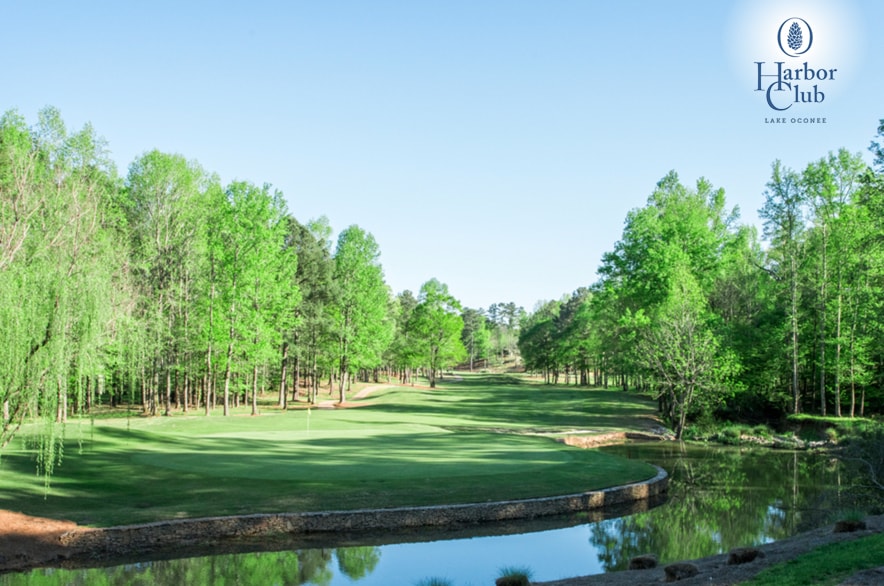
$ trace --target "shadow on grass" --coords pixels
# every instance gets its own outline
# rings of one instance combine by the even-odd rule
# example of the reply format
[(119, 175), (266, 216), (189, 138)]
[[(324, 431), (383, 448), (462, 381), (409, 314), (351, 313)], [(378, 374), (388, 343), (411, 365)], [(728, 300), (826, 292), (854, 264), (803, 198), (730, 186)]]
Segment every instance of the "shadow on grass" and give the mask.
[(586, 488), (587, 484), (636, 474), (631, 465), (553, 445), (550, 440), (512, 435), (510, 431), (608, 428), (633, 425), (638, 418), (654, 412), (653, 404), (639, 396), (620, 392), (546, 386), (523, 382), (515, 375), (466, 375), (462, 381), (445, 380), (445, 387), (433, 390), (399, 387), (384, 392), (359, 409), (313, 412), (314, 436), (307, 435), (307, 414), (301, 411), (265, 418), (196, 419), (192, 422), (173, 419), (144, 419), (129, 428), (104, 424), (66, 446), (64, 462), (56, 471), (48, 497), (44, 498), (42, 479), (35, 476), (33, 452), (8, 453), (0, 461), (0, 507), (99, 525), (182, 517), (263, 512), (320, 510), (414, 504), (466, 502), (476, 498), (521, 498)]
[(404, 400), (393, 394), (388, 399), (370, 403), (361, 409), (368, 411), (381, 411), (388, 414), (408, 414), (435, 418), (440, 426), (480, 425), (514, 429), (534, 427), (570, 429), (615, 428), (636, 428), (642, 425), (642, 418), (652, 417), (656, 412), (656, 403), (643, 396), (615, 391), (579, 388), (545, 387), (530, 384), (493, 386), (473, 381), (448, 383), (443, 387), (433, 390), (409, 389), (402, 387), (408, 398)]
[[(41, 479), (34, 476), (34, 462), (30, 454), (15, 454), (2, 460), (3, 476), (0, 480), (0, 507), (55, 518), (67, 518), (82, 524), (106, 525), (176, 518), (266, 512), (347, 509), (502, 500), (576, 492), (613, 479), (635, 480), (635, 468), (626, 460), (561, 446), (540, 438), (472, 432), (341, 437), (278, 441), (241, 438), (181, 438), (112, 428), (103, 430), (91, 448), (68, 456), (53, 478), (49, 494), (44, 494)], [(134, 447), (140, 443), (149, 449)]]
[(455, 385), (463, 387), (501, 385), (527, 386), (529, 383), (522, 377), (512, 374), (507, 374), (503, 373), (497, 374), (464, 373), (457, 375), (461, 378), (459, 379), (451, 375), (445, 375), (439, 383), (445, 385)]

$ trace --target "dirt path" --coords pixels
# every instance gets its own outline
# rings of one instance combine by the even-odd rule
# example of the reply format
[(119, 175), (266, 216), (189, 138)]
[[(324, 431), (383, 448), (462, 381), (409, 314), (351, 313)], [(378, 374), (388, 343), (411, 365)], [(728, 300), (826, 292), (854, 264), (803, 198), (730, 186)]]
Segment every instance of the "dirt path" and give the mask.
[(60, 536), (71, 531), (84, 530), (74, 522), (33, 517), (12, 511), (0, 510), (0, 571), (30, 567), (66, 558), (69, 554), (68, 548), (62, 545)]

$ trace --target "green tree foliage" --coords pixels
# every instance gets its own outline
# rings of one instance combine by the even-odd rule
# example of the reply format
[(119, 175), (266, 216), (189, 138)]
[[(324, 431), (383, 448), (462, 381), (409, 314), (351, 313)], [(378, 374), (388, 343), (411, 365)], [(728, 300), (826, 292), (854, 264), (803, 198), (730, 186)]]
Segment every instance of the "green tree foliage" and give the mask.
[(294, 345), (294, 388), (293, 399), (296, 398), (298, 379), (303, 372), (308, 392), (308, 402), (314, 402), (318, 393), (320, 374), (332, 368), (334, 338), (332, 321), (329, 314), (330, 306), (335, 299), (336, 291), (333, 276), (334, 265), (331, 253), (331, 230), (327, 218), (323, 217), (303, 225), (294, 219), (290, 217), (287, 245), (292, 248), (298, 259), (296, 277), (296, 285), (302, 296), (302, 303), (296, 308), (294, 326), (288, 338), (283, 341), (282, 374), (280, 388), (280, 406), (286, 407), (285, 379), (288, 345)]
[(621, 240), (615, 246), (614, 251), (605, 255), (599, 272), (603, 279), (599, 301), (616, 302), (616, 309), (608, 314), (614, 328), (619, 331), (620, 341), (613, 349), (618, 356), (619, 376), (624, 387), (629, 379), (646, 371), (650, 364), (646, 351), (638, 351), (640, 341), (654, 336), (655, 319), (674, 316), (661, 311), (675, 290), (690, 280), (690, 288), (707, 303), (715, 288), (716, 280), (722, 269), (722, 252), (733, 237), (731, 227), (737, 216), (736, 210), (727, 213), (723, 189), (715, 189), (704, 179), (698, 180), (695, 191), (683, 186), (672, 171), (659, 182), (644, 208), (629, 213)]
[(416, 361), (424, 366), (431, 388), (435, 388), (437, 376), (443, 368), (450, 366), (464, 359), (466, 354), (461, 338), (464, 325), (460, 312), (462, 308), (459, 302), (449, 293), (447, 286), (434, 278), (422, 285), (418, 298), (418, 302), (411, 315), (405, 329), (412, 334), (409, 343)]
[(702, 179), (693, 187), (684, 186), (673, 171), (659, 181), (644, 207), (628, 212), (622, 236), (603, 257), (595, 284), (538, 306), (530, 316), (513, 302), (494, 303), (486, 310), (463, 309), (444, 284), (433, 278), (416, 295), (406, 291), (394, 297), (385, 283), (376, 240), (358, 225), (342, 230), (332, 252), (332, 230), (325, 217), (302, 225), (289, 213), (279, 192), (244, 181), (226, 185), (183, 156), (151, 151), (137, 157), (121, 181), (92, 127), (69, 133), (56, 110), (47, 107), (32, 128), (14, 110), (0, 117), (0, 328), (6, 340), (0, 352), (0, 448), (29, 419), (45, 420), (39, 462), (48, 473), (61, 458), (57, 421), (88, 413), (96, 403), (140, 402), (147, 415), (169, 414), (201, 405), (210, 415), (223, 388), (224, 414), (249, 400), (256, 414), (259, 391), (278, 391), (281, 408), (305, 386), (314, 402), (322, 379), (337, 383), (340, 402), (353, 376), (368, 380), (396, 368), (403, 383), (424, 368), (433, 386), (440, 370), (469, 356), (471, 368), (477, 360), (544, 371), (548, 383), (593, 384), (654, 393), (677, 432), (699, 414), (770, 419), (798, 411), (859, 415), (882, 410), (884, 398), (884, 119), (870, 148), (873, 165), (841, 148), (795, 172), (775, 161), (760, 210), (763, 241), (726, 206), (724, 192)]
[(405, 290), (396, 296), (394, 307), (395, 321), (395, 334), (389, 350), (388, 360), (397, 370), (400, 383), (410, 382), (414, 385), (414, 370), (420, 367), (420, 362), (413, 339), (415, 335), (408, 327), (414, 311), (418, 304), (418, 300), (410, 290)]
[(772, 176), (765, 193), (765, 202), (758, 214), (764, 222), (764, 235), (771, 243), (768, 259), (769, 265), (768, 269), (777, 285), (777, 295), (783, 300), (788, 322), (788, 343), (791, 372), (792, 413), (798, 413), (800, 406), (798, 333), (800, 292), (799, 286), (800, 270), (804, 265), (806, 253), (803, 236), (805, 228), (803, 219), (806, 213), (806, 201), (804, 192), (800, 188), (800, 180), (795, 172), (782, 167), (780, 161), (775, 161), (772, 170)]
[(737, 211), (727, 211), (723, 192), (701, 179), (694, 190), (683, 186), (673, 172), (662, 179), (645, 207), (629, 212), (621, 240), (603, 258), (599, 280), (582, 300), (575, 297), (542, 305), (524, 322), (519, 344), (528, 368), (546, 371), (554, 383), (559, 371), (590, 372), (592, 381), (606, 386), (610, 375), (625, 389), (636, 387), (658, 393), (665, 413), (678, 432), (691, 417), (702, 415), (774, 420), (788, 412), (834, 410), (835, 416), (864, 414), (869, 399), (879, 408), (883, 373), (884, 305), (880, 300), (884, 278), (884, 224), (884, 157), (879, 141), (873, 141), (874, 168), (867, 168), (861, 157), (842, 149), (811, 163), (799, 174), (775, 162), (760, 213), (763, 223), (763, 244), (752, 227), (736, 225)]
[(103, 348), (108, 344), (126, 307), (116, 290), (126, 288), (125, 243), (118, 239), (121, 218), (118, 209), (116, 173), (106, 157), (103, 143), (89, 126), (70, 135), (56, 110), (49, 108), (40, 112), (37, 126), (31, 130), (17, 113), (9, 112), (0, 117), (0, 329), (4, 336), (0, 357), (0, 402), (3, 406), (0, 430), (0, 447), (6, 445), (26, 417), (39, 417), (47, 421), (47, 432), (42, 436), (39, 462), (48, 475), (61, 456), (58, 434), (52, 423), (67, 419), (70, 398), (78, 410), (85, 404), (87, 386), (105, 374)]
[(521, 328), (518, 342), (521, 355), (528, 370), (543, 372), (547, 383), (555, 382), (552, 378), (557, 367), (556, 352), (556, 330), (555, 323), (560, 309), (558, 301), (550, 301), (541, 305), (527, 318)]
[(468, 355), (471, 373), (473, 371), (476, 360), (487, 360), (491, 351), (491, 335), (487, 325), (487, 319), (480, 310), (465, 307), (461, 315), (464, 323), (461, 340)]
[[(48, 474), (60, 458), (60, 435), (52, 424), (65, 421), (70, 410), (83, 415), (97, 403), (140, 402), (146, 415), (170, 414), (203, 404), (207, 416), (222, 401), (224, 414), (250, 400), (252, 414), (257, 413), (258, 393), (277, 388), (282, 409), (289, 396), (296, 400), (301, 381), (308, 389), (308, 401), (315, 401), (321, 378), (337, 379), (341, 402), (352, 375), (377, 378), (383, 365), (426, 366), (432, 373), (462, 357), (460, 306), (443, 287), (423, 290), (420, 301), (407, 293), (393, 301), (378, 260), (380, 252), (374, 237), (355, 225), (342, 231), (332, 255), (332, 229), (325, 217), (302, 225), (287, 212), (281, 193), (241, 180), (223, 187), (216, 177), (182, 156), (150, 150), (133, 161), (123, 182), (106, 157), (104, 144), (89, 127), (69, 134), (56, 110), (45, 109), (33, 129), (14, 111), (0, 117), (0, 324), (7, 340), (0, 357), (0, 446), (6, 445), (25, 420), (39, 418), (47, 420), (40, 460)], [(519, 315), (516, 306), (502, 304), (501, 323), (514, 332)], [(486, 353), (487, 331), (477, 323), (474, 352)], [(408, 324), (427, 331), (408, 333)], [(427, 328), (441, 326), (444, 336)]]
[(525, 309), (512, 302), (492, 303), (486, 312), (487, 323), (491, 336), (492, 351), (501, 364), (511, 359), (517, 363), (518, 338), (521, 322), (526, 316)]
[(665, 417), (675, 431), (676, 439), (681, 439), (689, 414), (699, 403), (706, 407), (716, 407), (723, 399), (722, 391), (724, 380), (733, 366), (720, 357), (720, 344), (709, 323), (710, 319), (707, 302), (697, 282), (686, 266), (676, 267), (670, 278), (668, 296), (660, 305), (650, 321), (650, 325), (639, 343), (641, 362), (650, 375), (655, 387), (662, 395)]
[(221, 300), (226, 328), (226, 357), (224, 365), (224, 414), (228, 416), (231, 387), (236, 374), (239, 384), (235, 392), (244, 395), (251, 381), (253, 414), (256, 409), (255, 400), (258, 384), (259, 366), (270, 361), (281, 344), (282, 332), (286, 330), (286, 323), (279, 325), (283, 315), (290, 315), (292, 305), (296, 305), (299, 295), (292, 279), (296, 265), (293, 249), (284, 245), (287, 228), (284, 203), (279, 192), (271, 193), (268, 185), (261, 188), (245, 182), (235, 182), (226, 189), (227, 205), (220, 216), (216, 236), (221, 249), (218, 267)]
[[(858, 191), (860, 176), (865, 167), (860, 157), (843, 149), (836, 153), (830, 153), (827, 157), (808, 165), (802, 176), (802, 182), (813, 210), (813, 229), (810, 233), (815, 262), (815, 289), (818, 312), (818, 349), (819, 397), (821, 414), (826, 416), (827, 402), (827, 375), (832, 375), (835, 415), (841, 416), (841, 374), (843, 359), (844, 296), (849, 284), (845, 281), (852, 273), (848, 268), (852, 242), (856, 229), (851, 220), (853, 216), (848, 211)], [(834, 355), (827, 356), (827, 351), (834, 351)]]
[(374, 570), (380, 560), (380, 551), (377, 547), (367, 546), (359, 546), (359, 547), (337, 548), (335, 553), (341, 573), (355, 582), (371, 574)]
[(350, 377), (359, 369), (372, 369), (380, 365), (385, 351), (393, 336), (393, 322), (390, 309), (391, 303), (389, 289), (384, 281), (382, 268), (379, 261), (380, 250), (373, 236), (355, 225), (344, 230), (339, 236), (334, 256), (334, 277), (337, 293), (334, 303), (329, 307), (337, 342), (337, 359), (339, 400), (342, 404), (345, 400), (345, 393)]
[(206, 208), (203, 198), (205, 173), (195, 163), (191, 163), (179, 155), (170, 155), (154, 150), (140, 157), (129, 167), (126, 207), (131, 239), (131, 269), (140, 290), (137, 297), (139, 321), (149, 345), (144, 347), (147, 373), (150, 379), (146, 401), (150, 414), (157, 415), (160, 386), (164, 387), (164, 415), (170, 415), (173, 377), (179, 374), (188, 349), (182, 343), (188, 339), (189, 302), (195, 295), (196, 274), (201, 268), (202, 229)]

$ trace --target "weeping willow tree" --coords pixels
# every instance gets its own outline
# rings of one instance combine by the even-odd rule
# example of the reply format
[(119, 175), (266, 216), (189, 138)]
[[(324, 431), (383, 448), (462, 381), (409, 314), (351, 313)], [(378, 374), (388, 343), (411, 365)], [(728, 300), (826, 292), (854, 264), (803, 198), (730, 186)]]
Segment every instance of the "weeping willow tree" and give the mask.
[(122, 306), (120, 297), (123, 253), (112, 224), (113, 201), (116, 192), (114, 171), (106, 156), (104, 145), (89, 126), (69, 135), (57, 110), (48, 108), (40, 112), (37, 125), (30, 129), (20, 115), (12, 110), (0, 117), (0, 331), (4, 335), (0, 350), (0, 401), (2, 405), (0, 448), (5, 447), (26, 420), (40, 420), (45, 424), (37, 435), (38, 465), (48, 477), (61, 458), (60, 424), (66, 420), (71, 409), (81, 409), (87, 382), (102, 374), (103, 350), (114, 328), (115, 310)]

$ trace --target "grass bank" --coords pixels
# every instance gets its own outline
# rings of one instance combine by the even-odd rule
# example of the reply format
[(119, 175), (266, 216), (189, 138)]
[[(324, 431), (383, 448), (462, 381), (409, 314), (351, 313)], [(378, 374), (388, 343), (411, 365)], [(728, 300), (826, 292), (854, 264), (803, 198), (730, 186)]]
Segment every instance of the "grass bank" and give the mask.
[(836, 543), (823, 546), (783, 564), (777, 565), (762, 571), (752, 580), (742, 583), (745, 586), (805, 586), (811, 584), (822, 586), (840, 584), (846, 579), (858, 572), (879, 567), (884, 563), (884, 533), (878, 533), (855, 541)]
[(56, 469), (48, 494), (36, 473), (33, 453), (27, 447), (27, 428), (0, 459), (0, 508), (98, 526), (105, 526), (165, 519), (267, 512), (295, 512), (477, 502), (569, 494), (647, 479), (656, 473), (651, 466), (592, 451), (569, 447), (537, 433), (553, 435), (575, 431), (606, 432), (634, 428), (654, 413), (654, 403), (623, 392), (543, 386), (514, 377), (465, 375), (461, 381), (445, 380), (437, 390), (398, 386), (376, 391), (359, 407), (344, 409), (309, 409), (302, 405), (285, 412), (268, 408), (257, 418), (238, 411), (231, 417), (177, 414), (171, 417), (81, 420), (67, 424), (64, 462)]

